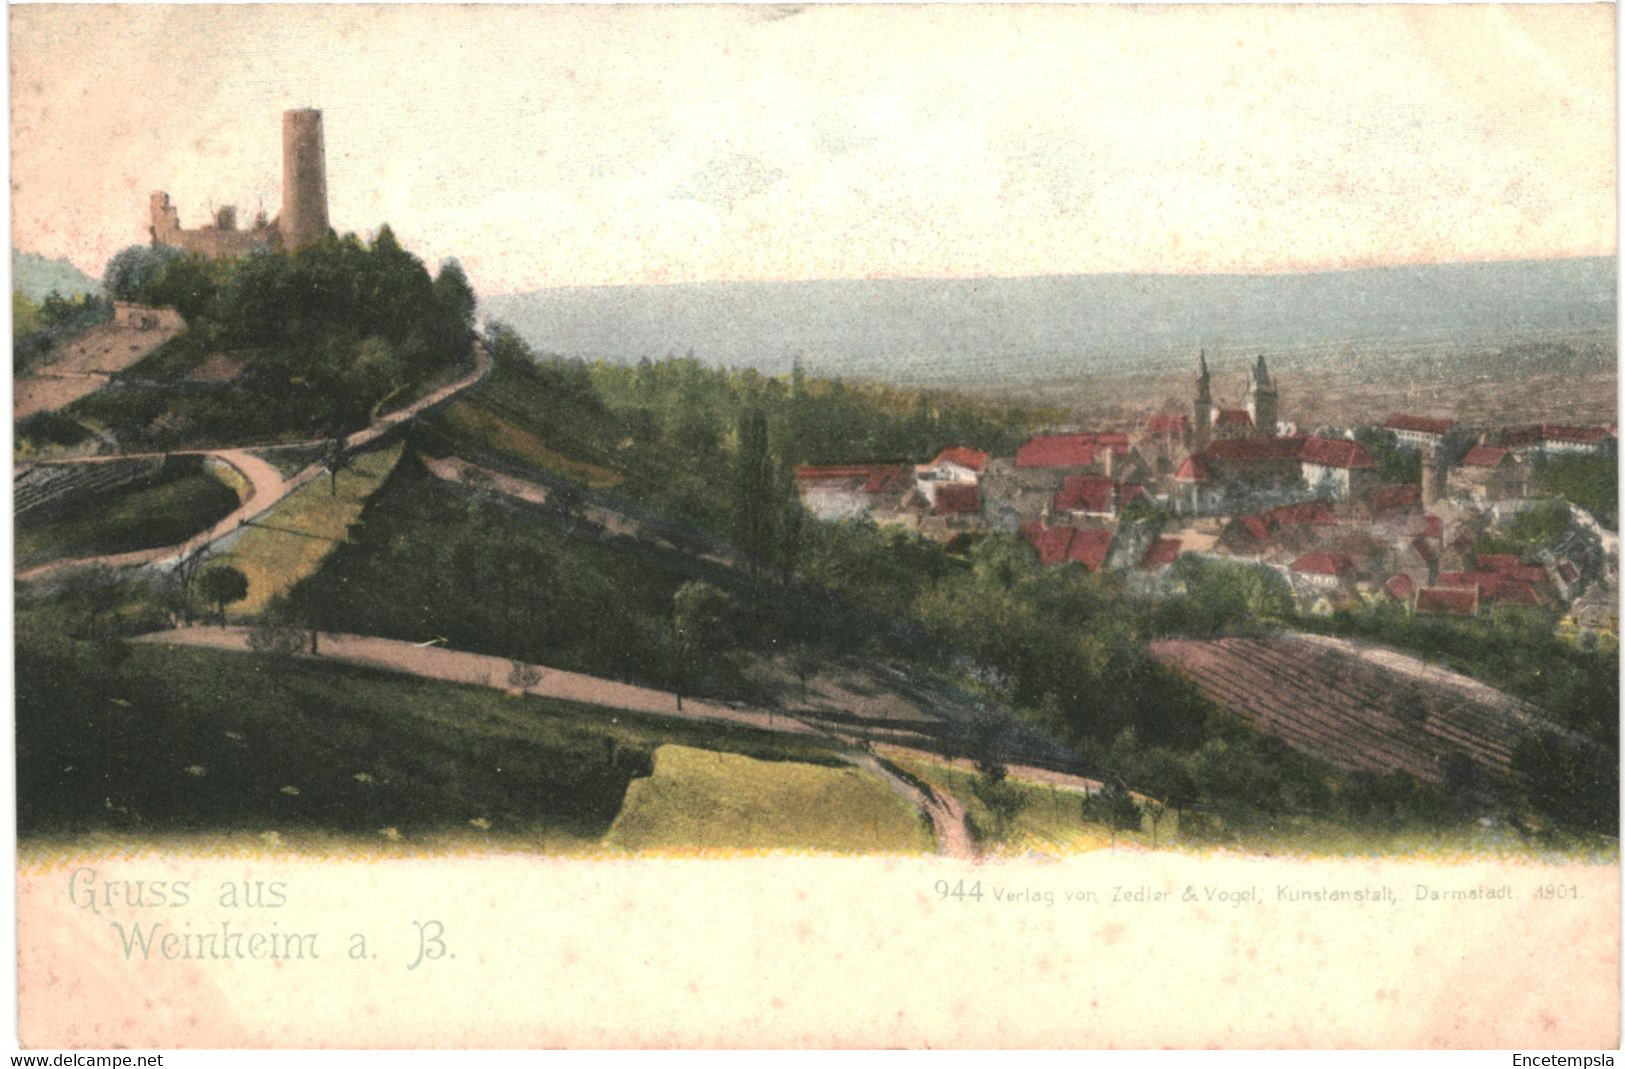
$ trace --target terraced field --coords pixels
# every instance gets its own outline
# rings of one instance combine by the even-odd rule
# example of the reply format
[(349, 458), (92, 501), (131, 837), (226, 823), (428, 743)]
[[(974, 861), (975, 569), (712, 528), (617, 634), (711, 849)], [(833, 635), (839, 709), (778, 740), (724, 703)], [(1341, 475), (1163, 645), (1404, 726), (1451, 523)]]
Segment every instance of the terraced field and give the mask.
[(1279, 737), (1290, 746), (1347, 772), (1405, 771), (1425, 781), (1443, 782), (1447, 758), (1458, 752), (1495, 777), (1508, 773), (1513, 744), (1530, 729), (1562, 731), (1534, 706), (1461, 675), (1388, 650), (1320, 636), (1282, 635), (1278, 636), (1163, 640), (1151, 644), (1152, 655), (1191, 678), (1206, 696), (1260, 730)]

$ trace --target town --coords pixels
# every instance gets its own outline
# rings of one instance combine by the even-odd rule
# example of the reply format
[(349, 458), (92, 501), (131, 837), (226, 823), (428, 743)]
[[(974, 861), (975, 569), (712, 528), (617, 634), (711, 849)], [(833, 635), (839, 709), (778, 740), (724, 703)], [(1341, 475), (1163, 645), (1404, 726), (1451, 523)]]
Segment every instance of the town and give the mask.
[(1617, 535), (1583, 515), (1526, 555), (1501, 550), (1502, 532), (1554, 500), (1536, 488), (1536, 468), (1565, 458), (1617, 456), (1617, 426), (1470, 427), (1442, 414), (1392, 413), (1378, 423), (1304, 430), (1281, 416), (1281, 394), (1262, 353), (1246, 371), (1234, 408), (1218, 402), (1206, 351), (1196, 353), (1191, 411), (1151, 411), (1139, 427), (1095, 429), (1059, 428), (1032, 436), (1007, 457), (953, 445), (927, 461), (797, 467), (800, 500), (811, 514), (825, 520), (863, 520), (899, 526), (944, 543), (966, 545), (984, 530), (1019, 533), (1043, 565), (1124, 571), (1137, 592), (1155, 597), (1181, 593), (1172, 566), (1183, 555), (1253, 563), (1286, 579), (1302, 612), (1325, 615), (1341, 609), (1387, 600), (1415, 613), (1472, 616), (1494, 605), (1535, 606), (1562, 611), (1560, 627), (1574, 634), (1617, 635)]

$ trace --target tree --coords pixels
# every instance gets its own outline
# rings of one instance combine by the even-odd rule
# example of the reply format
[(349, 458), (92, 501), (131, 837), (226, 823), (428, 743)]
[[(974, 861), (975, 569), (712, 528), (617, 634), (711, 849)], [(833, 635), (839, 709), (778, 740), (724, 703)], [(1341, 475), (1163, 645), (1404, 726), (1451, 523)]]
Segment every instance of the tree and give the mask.
[(1009, 592), (1022, 580), (1038, 573), (1037, 560), (1030, 546), (1015, 536), (1000, 532), (992, 532), (977, 541), (970, 553), (974, 575), (986, 587)]
[(198, 574), (210, 554), (209, 546), (201, 546), (195, 550), (180, 557), (170, 570), (161, 598), (163, 605), (172, 616), (187, 626), (191, 625), (195, 616), (195, 582)]
[(330, 496), (336, 496), (337, 475), (341, 469), (349, 468), (349, 461), (345, 449), (345, 440), (342, 434), (335, 433), (328, 444), (324, 462), (330, 477)]
[(1594, 832), (1617, 832), (1619, 817), (1618, 793), (1619, 787), (1618, 755), (1594, 743), (1566, 739), (1550, 732), (1540, 732), (1521, 739), (1514, 747), (1511, 765), (1529, 803), (1546, 817), (1569, 827)]
[(753, 405), (742, 411), (739, 423), (739, 445), (735, 477), (735, 534), (737, 543), (755, 565), (774, 558), (773, 545), (776, 479), (770, 450), (766, 417), (760, 408)]
[(200, 593), (208, 600), (216, 604), (221, 621), (224, 622), (226, 604), (243, 600), (247, 597), (249, 586), (247, 577), (237, 568), (227, 565), (214, 566), (201, 574), (198, 582)]
[(448, 350), (444, 355), (459, 357), (467, 353), (474, 335), (477, 304), (477, 298), (459, 262), (453, 258), (444, 260), (433, 285), (434, 300), (439, 321), (437, 342)]
[(542, 677), (542, 672), (538, 667), (519, 660), (512, 660), (510, 664), (510, 669), (507, 679), (507, 684), (510, 689), (517, 692), (523, 692), (539, 683)]
[(269, 653), (279, 656), (293, 656), (306, 651), (305, 634), (300, 628), (269, 614), (250, 631), (247, 639), (250, 650), (263, 653)]
[(672, 631), (679, 663), (677, 673), (681, 681), (678, 696), (679, 710), (681, 706), (683, 688), (703, 678), (706, 661), (721, 652), (731, 641), (733, 601), (726, 593), (708, 582), (692, 580), (682, 584), (673, 595)]
[(180, 258), (183, 254), (180, 250), (169, 246), (153, 245), (140, 245), (124, 248), (110, 260), (104, 272), (104, 287), (114, 298), (125, 301), (141, 301), (145, 299), (147, 287), (156, 281), (165, 264)]
[(114, 612), (126, 599), (128, 591), (113, 570), (103, 565), (97, 565), (72, 573), (64, 585), (65, 604), (82, 617), (82, 633), (90, 638), (97, 635), (102, 618)]
[(1355, 430), (1355, 440), (1365, 448), (1377, 464), (1379, 480), (1385, 484), (1419, 484), (1421, 475), (1421, 454), (1416, 448), (1403, 445), (1394, 431), (1382, 427), (1364, 426)]
[(1008, 781), (1006, 765), (998, 762), (983, 761), (978, 763), (978, 772), (972, 783), (972, 792), (987, 810), (993, 821), (992, 835), (996, 840), (1003, 841), (1008, 837), (1011, 827), (1025, 805), (1025, 800), (1018, 788)]
[(1096, 795), (1086, 795), (1082, 802), (1082, 816), (1084, 820), (1105, 823), (1110, 830), (1113, 847), (1118, 832), (1139, 827), (1141, 818), (1140, 807), (1120, 785), (1112, 783)]

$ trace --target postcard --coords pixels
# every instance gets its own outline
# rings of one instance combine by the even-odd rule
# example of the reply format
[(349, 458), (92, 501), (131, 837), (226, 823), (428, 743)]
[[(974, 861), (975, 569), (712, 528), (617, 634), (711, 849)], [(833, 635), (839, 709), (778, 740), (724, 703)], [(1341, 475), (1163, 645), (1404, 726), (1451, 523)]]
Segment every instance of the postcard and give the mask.
[(31, 1051), (307, 1048), (1487, 1048), (1601, 1052), (1619, 1046), (1619, 609), (1615, 9), (1609, 5), (242, 5), (39, 5), (10, 8), (18, 1046)]

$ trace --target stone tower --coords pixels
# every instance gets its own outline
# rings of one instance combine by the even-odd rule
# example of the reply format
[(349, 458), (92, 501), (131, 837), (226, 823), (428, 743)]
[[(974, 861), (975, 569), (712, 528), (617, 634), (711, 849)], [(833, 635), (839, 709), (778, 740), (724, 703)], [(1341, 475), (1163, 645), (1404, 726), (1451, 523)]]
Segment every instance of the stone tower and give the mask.
[(1199, 374), (1197, 378), (1193, 417), (1193, 450), (1202, 451), (1209, 442), (1213, 415), (1209, 371), (1205, 361), (1205, 349), (1199, 347)]
[(1420, 450), (1420, 495), (1424, 506), (1431, 506), (1437, 503), (1440, 498), (1438, 486), (1438, 460), (1436, 448), (1432, 443), (1425, 443)]
[(1260, 354), (1251, 374), (1247, 394), (1247, 409), (1256, 433), (1268, 436), (1275, 436), (1278, 422), (1278, 393), (1270, 377), (1263, 354)]
[(290, 252), (322, 240), (329, 235), (324, 145), (321, 112), (316, 109), (296, 109), (283, 112), (283, 149), (284, 153), (282, 203), (279, 225), (284, 251)]

